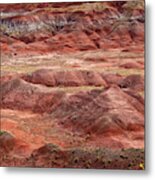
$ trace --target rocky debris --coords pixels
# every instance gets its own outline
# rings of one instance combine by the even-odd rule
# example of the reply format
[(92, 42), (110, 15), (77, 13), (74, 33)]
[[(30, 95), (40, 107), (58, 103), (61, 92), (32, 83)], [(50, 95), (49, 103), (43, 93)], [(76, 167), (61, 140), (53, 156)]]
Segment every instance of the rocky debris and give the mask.
[(46, 144), (43, 146), (33, 151), (30, 156), (26, 157), (11, 156), (10, 154), (2, 154), (2, 149), (0, 149), (1, 154), (0, 159), (0, 165), (6, 167), (6, 166), (13, 167), (33, 167), (56, 168), (80, 168), (93, 169), (91, 168), (98, 169), (138, 169), (136, 170), (144, 169), (144, 150), (142, 149), (125, 149), (115, 150), (104, 148), (98, 148), (92, 149), (88, 148), (86, 149), (81, 148), (77, 148), (63, 149), (51, 143), (50, 144)]
[(101, 86), (105, 87), (106, 85), (106, 83), (99, 73), (90, 71), (79, 70), (75, 71), (55, 71), (46, 69), (42, 69), (34, 72), (32, 74), (23, 76), (23, 79), (29, 82), (36, 84), (40, 84), (53, 87), (56, 86), (61, 86), (65, 87), (74, 86), (91, 86), (89, 85), (96, 86)]
[(141, 163), (144, 163), (144, 152), (142, 149), (138, 149), (134, 150), (135, 149), (119, 150), (112, 150), (103, 148), (91, 149), (73, 148), (75, 149), (61, 149), (60, 147), (56, 146), (53, 144), (47, 144), (34, 151), (31, 156), (27, 159), (27, 164), (29, 164), (29, 166), (33, 164), (34, 167), (43, 167), (50, 168), (48, 167), (63, 168), (87, 168), (104, 169), (102, 168), (111, 169), (141, 169), (140, 166)]
[(45, 87), (39, 86), (32, 84), (28, 83), (21, 79), (13, 79), (1, 85), (1, 96), (2, 100), (1, 104), (2, 108), (6, 108), (24, 110), (28, 110), (36, 112), (47, 112), (51, 110), (51, 108), (58, 105), (63, 97), (64, 97), (64, 93), (62, 92), (53, 92), (49, 89)]

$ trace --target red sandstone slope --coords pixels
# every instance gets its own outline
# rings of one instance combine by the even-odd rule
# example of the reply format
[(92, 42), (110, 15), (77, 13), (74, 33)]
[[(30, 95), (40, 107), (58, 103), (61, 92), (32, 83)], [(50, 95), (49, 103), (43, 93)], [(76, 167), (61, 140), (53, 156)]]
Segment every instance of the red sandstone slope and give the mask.
[(42, 69), (37, 71), (36, 71), (29, 75), (26, 75), (22, 77), (25, 80), (29, 82), (31, 82), (35, 84), (40, 84), (45, 85), (50, 87), (59, 86), (67, 87), (68, 85), (69, 87), (76, 86), (101, 86), (105, 87), (107, 85), (103, 78), (101, 77), (99, 73), (95, 72), (87, 71), (61, 71), (55, 72), (51, 70), (46, 69)]
[[(82, 158), (84, 154), (91, 159), (92, 163), (89, 167), (103, 168), (114, 168), (114, 164), (113, 160), (118, 156), (120, 156), (120, 152), (117, 152), (117, 149), (140, 148), (144, 148), (144, 121), (143, 117), (144, 111), (144, 104), (138, 97), (129, 92), (125, 92), (117, 86), (112, 86), (104, 90), (93, 90), (88, 92), (84, 92), (69, 94), (63, 94), (62, 98), (60, 98), (60, 94), (62, 95), (59, 91), (56, 93), (46, 87), (25, 82), (22, 80), (13, 79), (3, 84), (2, 89), (2, 108), (14, 109), (12, 112), (7, 110), (2, 111), (2, 129), (9, 132), (14, 135), (1, 136), (0, 140), (2, 149), (1, 150), (1, 154), (7, 155), (10, 162), (4, 161), (3, 165), (9, 164), (12, 166), (11, 162), (13, 162), (18, 166), (59, 167), (88, 167), (88, 164), (82, 163)], [(94, 162), (97, 157), (96, 154), (91, 154), (89, 151), (90, 146), (93, 150), (97, 147), (103, 149), (100, 155), (101, 155), (108, 151), (107, 159), (104, 157), (102, 162)], [(132, 158), (136, 158), (135, 164), (143, 162), (142, 153), (138, 161), (139, 154), (135, 157), (135, 153), (131, 151), (133, 157), (122, 162), (126, 163), (122, 167), (126, 167)], [(82, 151), (74, 157), (69, 162), (65, 159), (71, 156), (66, 155), (72, 150), (69, 148), (74, 148), (75, 152)], [(47, 143), (51, 144), (51, 142), (57, 146), (56, 154), (51, 154), (53, 148), (49, 149)], [(103, 165), (103, 162), (107, 162), (109, 158), (113, 159), (111, 165)], [(42, 113), (42, 112), (46, 112), (49, 114), (32, 114), (30, 111)], [(74, 160), (77, 156), (80, 160), (78, 166)], [(56, 163), (57, 156), (60, 156), (62, 160), (59, 162), (58, 158)], [(45, 157), (49, 157), (51, 159), (50, 164)], [(111, 155), (109, 150), (104, 150), (106, 147), (112, 150)], [(83, 152), (83, 148), (88, 148), (87, 152)], [(18, 156), (23, 159), (19, 162)], [(20, 109), (23, 111), (15, 111), (15, 109)], [(121, 167), (119, 163), (115, 168)], [(78, 150), (77, 146), (80, 146), (81, 150)], [(124, 157), (128, 156), (125, 151)], [(115, 158), (112, 158), (116, 153)], [(57, 164), (52, 164), (53, 161)], [(44, 90), (47, 88), (48, 92)]]
[[(126, 147), (143, 147), (143, 135), (140, 139), (136, 140), (136, 132), (143, 132), (144, 128), (144, 121), (143, 117), (144, 111), (144, 105), (142, 101), (141, 101), (130, 93), (128, 94), (122, 90), (117, 86), (112, 86), (107, 89), (103, 90), (95, 90), (83, 92), (69, 94), (59, 91), (55, 92), (50, 88), (45, 87), (40, 85), (36, 85), (17, 79), (12, 79), (2, 85), (2, 102), (1, 104), (2, 108), (16, 109), (23, 110), (28, 110), (33, 112), (37, 112), (41, 113), (46, 112), (50, 114), (51, 121), (56, 120), (57, 124), (70, 131), (80, 133), (84, 137), (88, 134), (93, 137), (95, 135), (97, 139), (95, 141), (99, 139), (100, 145), (107, 147), (115, 147), (119, 148)], [(123, 138), (129, 131), (130, 137), (129, 139), (128, 135), (124, 140)], [(114, 135), (119, 137), (119, 141), (113, 139)], [(106, 141), (102, 142), (101, 136), (107, 139)], [(131, 134), (133, 136), (131, 139)]]
[[(0, 8), (2, 12), (1, 21), (1, 36), (2, 34), (1, 42), (3, 53), (11, 52), (17, 55), (19, 53), (29, 54), (38, 53), (48, 53), (54, 51), (62, 51), (66, 52), (90, 50), (118, 47), (125, 47), (133, 42), (140, 43), (144, 40), (144, 13), (142, 4), (138, 4), (133, 8), (133, 2), (116, 3), (104, 2), (99, 3), (86, 3), (88, 4), (78, 3), (73, 5), (69, 3), (64, 6), (60, 3), (56, 8), (54, 4), (36, 5), (38, 4), (26, 5), (16, 4), (12, 6), (5, 5), (1, 5)], [(14, 9), (18, 10), (15, 12), (12, 10)], [(18, 47), (18, 52), (16, 51), (16, 47)], [(41, 8), (37, 7), (41, 5)], [(20, 9), (22, 6), (22, 12)]]
[(0, 153), (0, 162), (2, 166), (55, 167), (98, 168), (140, 169), (139, 164), (144, 163), (144, 142), (144, 56), (144, 5), (143, 1), (122, 1), (124, 2), (66, 3), (13, 4), (9, 5), (5, 4), (0, 5), (1, 16), (0, 23), (0, 32), (1, 36), (0, 41), (2, 61), (2, 70), (0, 87), (1, 99), (1, 121), (0, 142), (1, 146)]

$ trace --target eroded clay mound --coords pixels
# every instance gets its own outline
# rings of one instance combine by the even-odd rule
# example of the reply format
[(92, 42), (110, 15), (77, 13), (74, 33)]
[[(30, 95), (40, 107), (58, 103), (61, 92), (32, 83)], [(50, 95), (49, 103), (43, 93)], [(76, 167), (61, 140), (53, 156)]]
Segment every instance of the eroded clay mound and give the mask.
[(132, 89), (136, 91), (144, 91), (144, 78), (142, 76), (133, 74), (134, 75), (130, 75), (126, 77), (121, 81), (120, 81), (119, 85), (121, 88), (125, 88)]
[(29, 75), (24, 75), (23, 78), (25, 80), (32, 83), (36, 84), (40, 84), (53, 87), (56, 86), (61, 86), (65, 87), (70, 86), (91, 86), (89, 85), (96, 86), (106, 86), (106, 83), (99, 73), (90, 71), (79, 70), (69, 71), (56, 71), (45, 69), (40, 69), (42, 70), (38, 70)]
[[(107, 147), (111, 147), (115, 148), (122, 147), (134, 146), (134, 140), (139, 142), (136, 142), (138, 146), (142, 147), (144, 146), (143, 141), (143, 133), (138, 137), (133, 132), (143, 132), (144, 129), (144, 119), (143, 115), (144, 111), (144, 104), (136, 98), (126, 93), (117, 86), (113, 86), (105, 90), (96, 90), (89, 92), (78, 93), (70, 96), (66, 96), (56, 109), (51, 112), (51, 116), (58, 119), (60, 125), (71, 130), (81, 132), (81, 133), (104, 137), (104, 140), (102, 138), (100, 143)], [(123, 136), (126, 137), (129, 130), (131, 135), (132, 136), (126, 138), (126, 140), (124, 140)], [(114, 140), (114, 136), (118, 136), (118, 138)], [(110, 137), (112, 137), (111, 142)], [(105, 137), (108, 137), (107, 140)]]
[(144, 79), (141, 75), (137, 75), (135, 74), (127, 76), (123, 76), (118, 74), (109, 74), (101, 73), (93, 71), (85, 70), (80, 70), (60, 71), (56, 71), (48, 69), (41, 69), (29, 74), (21, 75), (21, 78), (28, 82), (36, 84), (40, 84), (51, 87), (69, 87), (88, 86), (101, 86), (105, 87), (110, 86), (114, 84), (119, 86), (119, 87), (133, 90), (138, 92), (139, 91), (143, 91), (144, 89)]
[(107, 73), (109, 74), (101, 73), (102, 78), (105, 80), (108, 85), (113, 85), (111, 84), (119, 85), (119, 84), (124, 78), (122, 75), (118, 74), (114, 74), (110, 73), (112, 74)]
[(6, 108), (24, 110), (28, 110), (36, 112), (46, 112), (50, 111), (51, 107), (56, 105), (60, 102), (64, 95), (64, 93), (62, 92), (54, 92), (49, 89), (46, 87), (31, 84), (21, 79), (11, 79), (10, 81), (6, 81), (8, 82), (2, 84), (1, 89), (1, 94), (2, 100), (1, 104), (2, 108)]
[[(33, 151), (32, 145), (26, 142), (24, 138), (22, 140), (21, 137), (17, 137), (11, 133), (6, 131), (1, 131), (0, 138), (1, 149), (0, 147), (1, 158), (5, 157), (6, 155), (11, 156), (8, 158), (14, 158), (14, 156), (17, 156), (21, 158), (22, 160), (25, 156), (26, 157), (30, 156), (32, 151)], [(4, 162), (6, 162), (5, 160), (6, 159), (0, 159), (0, 163), (3, 163), (3, 161), (4, 160)], [(9, 159), (6, 160), (9, 161)]]

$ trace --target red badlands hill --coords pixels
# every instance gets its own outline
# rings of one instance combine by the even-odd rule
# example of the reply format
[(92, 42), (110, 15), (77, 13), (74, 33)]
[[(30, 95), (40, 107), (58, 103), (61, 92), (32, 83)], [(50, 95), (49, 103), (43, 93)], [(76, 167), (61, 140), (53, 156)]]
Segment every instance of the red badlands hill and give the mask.
[[(89, 92), (83, 92), (71, 95), (63, 94), (60, 92), (55, 93), (49, 90), (46, 92), (45, 87), (34, 85), (27, 83), (22, 80), (12, 80), (6, 84), (6, 82), (2, 87), (2, 108), (25, 110), (42, 113), (47, 111), (49, 115), (43, 115), (41, 118), (46, 128), (46, 119), (50, 120), (52, 124), (54, 123), (58, 128), (69, 132), (78, 138), (83, 137), (81, 141), (81, 147), (96, 147), (113, 149), (132, 148), (144, 148), (143, 138), (144, 140), (144, 121), (143, 117), (144, 111), (144, 104), (139, 100), (138, 96), (131, 96), (130, 94), (123, 92), (118, 86), (113, 86), (105, 90), (93, 90)], [(16, 154), (19, 152), (25, 151), (28, 155), (33, 149), (31, 139), (33, 135), (33, 131), (31, 136), (29, 134), (29, 142), (13, 139), (10, 136), (8, 140), (1, 138), (4, 149), (8, 149), (8, 151)], [(75, 147), (74, 142), (65, 139), (67, 146)], [(6, 127), (8, 119), (1, 122), (7, 131), (10, 125)], [(63, 135), (64, 132), (60, 131)], [(41, 145), (45, 140), (39, 145)], [(19, 148), (17, 152), (17, 147)]]
[[(82, 3), (69, 4), (61, 3), (57, 5), (47, 4), (28, 4), (23, 6), (22, 4), (12, 5), (0, 5), (0, 7), (2, 14), (1, 19), (2, 43), (3, 52), (15, 54), (21, 53), (36, 54), (48, 53), (52, 51), (70, 52), (80, 50), (80, 51), (110, 48), (116, 48), (130, 45), (132, 41), (140, 43), (144, 40), (144, 21), (143, 17), (144, 11), (143, 7), (140, 2), (137, 6), (134, 2), (110, 3), (103, 2), (99, 3), (90, 3), (86, 4)], [(21, 7), (23, 11), (19, 11)]]
[(1, 39), (0, 37), (1, 55), (1, 84), (0, 88), (1, 98), (1, 127), (0, 136), (1, 152), (0, 162), (1, 166), (46, 167), (90, 168), (137, 169), (143, 169), (144, 163), (144, 41), (144, 5), (143, 1), (125, 1), (119, 2), (55, 3), (17, 4), (0, 4), (1, 15), (0, 26)]
[(71, 86), (69, 87), (76, 86), (104, 86), (105, 88), (106, 84), (106, 83), (99, 73), (95, 72), (87, 71), (61, 71), (55, 72), (51, 70), (46, 69), (43, 69), (36, 71), (30, 75), (23, 76), (23, 80), (24, 79), (29, 82), (31, 82), (35, 84), (40, 84), (52, 87), (57, 86)]
[[(96, 146), (104, 148), (116, 149), (125, 148), (144, 148), (144, 141), (143, 143), (144, 136), (143, 132), (144, 128), (144, 121), (143, 117), (144, 111), (144, 106), (143, 102), (139, 96), (133, 93), (126, 91), (121, 90), (118, 86), (112, 86), (107, 89), (103, 90), (103, 89), (94, 90), (87, 92), (81, 92), (74, 94), (69, 95), (60, 91), (55, 92), (49, 87), (41, 85), (37, 85), (29, 83), (19, 79), (13, 79), (9, 81), (2, 84), (2, 102), (1, 104), (2, 108), (7, 108), (15, 110), (25, 110), (42, 113), (45, 112), (50, 115), (42, 115), (42, 120), (46, 127), (46, 120), (43, 118), (49, 119), (53, 124), (52, 120), (61, 129), (73, 133), (75, 137), (82, 137), (86, 140), (82, 140), (81, 146), (89, 147), (90, 146)], [(74, 142), (70, 141), (65, 143), (70, 145), (68, 146), (74, 146)], [(5, 127), (6, 119), (3, 126), (8, 129), (9, 125)], [(32, 148), (28, 148), (27, 151), (30, 152)], [(28, 146), (30, 146), (25, 142), (21, 142)], [(13, 148), (15, 152), (17, 151)]]

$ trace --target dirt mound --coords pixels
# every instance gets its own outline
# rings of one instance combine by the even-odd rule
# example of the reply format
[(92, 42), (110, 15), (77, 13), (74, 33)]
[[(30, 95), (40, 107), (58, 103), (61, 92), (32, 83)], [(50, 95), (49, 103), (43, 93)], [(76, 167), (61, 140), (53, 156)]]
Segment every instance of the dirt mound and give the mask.
[(40, 84), (53, 87), (56, 86), (61, 86), (65, 87), (70, 86), (90, 86), (88, 85), (97, 86), (106, 86), (106, 83), (99, 73), (95, 72), (87, 71), (80, 71), (82, 70), (76, 71), (58, 71), (58, 72), (51, 70), (46, 69), (42, 69), (34, 72), (32, 74), (23, 76), (23, 79), (29, 82), (36, 84)]
[[(130, 96), (124, 92), (117, 86), (113, 86), (105, 90), (92, 91), (88, 93), (81, 93), (69, 96), (64, 99), (55, 110), (51, 112), (51, 117), (58, 119), (60, 125), (71, 130), (76, 131), (78, 128), (78, 132), (82, 132), (88, 134), (94, 134), (98, 136), (104, 135), (104, 137), (118, 135), (125, 135), (129, 131), (134, 132), (139, 131), (143, 131), (144, 127), (144, 119), (141, 109), (143, 109), (143, 104), (136, 99), (132, 96)], [(108, 146), (114, 147), (113, 141), (108, 141), (104, 140), (106, 141), (101, 143), (108, 143)], [(118, 143), (118, 147), (123, 146), (128, 142), (122, 142), (121, 138)], [(141, 140), (144, 139), (142, 135)], [(116, 143), (117, 145), (117, 140)]]
[(0, 135), (0, 140), (1, 150), (0, 150), (2, 157), (5, 154), (11, 155), (13, 159), (13, 156), (17, 156), (23, 158), (23, 157), (27, 157), (31, 154), (32, 150), (32, 149), (29, 144), (24, 141), (24, 139), (20, 139), (20, 137), (17, 137), (6, 131), (2, 131)]
[(16, 109), (23, 110), (30, 110), (36, 112), (47, 112), (53, 107), (51, 106), (56, 106), (61, 100), (63, 98), (64, 94), (63, 92), (53, 92), (49, 89), (45, 87), (34, 85), (24, 81), (25, 80), (17, 79), (13, 79), (1, 85), (1, 95), (2, 99), (1, 106), (4, 108)]
[(101, 73), (102, 78), (105, 80), (108, 85), (116, 84), (117, 86), (123, 79), (123, 77), (121, 75), (117, 74), (109, 74)]
[(0, 82), (1, 86), (5, 83), (9, 81), (14, 79), (18, 79), (24, 75), (25, 74), (13, 73), (6, 72), (3, 74), (1, 74), (0, 78)]
[(122, 88), (126, 88), (138, 91), (143, 91), (144, 89), (144, 81), (143, 77), (139, 75), (133, 75), (135, 74), (131, 75), (130, 75), (123, 79), (119, 84), (120, 87)]
[[(75, 132), (87, 137), (89, 134), (89, 138), (88, 144), (94, 144), (94, 142), (104, 147), (114, 148), (135, 147), (143, 147), (143, 137), (144, 123), (144, 103), (142, 100), (135, 92), (133, 93), (129, 91), (124, 91), (117, 86), (110, 86), (109, 88), (102, 90), (102, 89), (87, 91), (82, 91), (77, 93), (67, 94), (63, 92), (59, 91), (53, 91), (49, 88), (45, 86), (32, 84), (23, 80), (19, 79), (12, 79), (7, 82), (3, 83), (1, 91), (2, 97), (2, 102), (1, 104), (2, 108), (5, 108), (21, 110), (28, 110), (33, 112), (37, 112), (41, 113), (46, 112), (50, 114), (50, 119), (56, 121), (60, 127), (64, 128), (71, 132)], [(125, 133), (129, 132), (133, 135), (129, 138)], [(137, 140), (136, 132), (140, 132), (140, 134)], [(97, 136), (97, 140), (93, 140), (93, 136)], [(114, 139), (115, 135), (119, 139)], [(104, 141), (101, 140), (104, 136)]]
[(143, 69), (144, 67), (145, 66), (141, 64), (136, 62), (130, 62), (122, 64), (119, 66), (127, 69)]
[(13, 150), (13, 149), (15, 145), (15, 139), (12, 135), (7, 132), (0, 131), (0, 143), (1, 149), (7, 153)]

